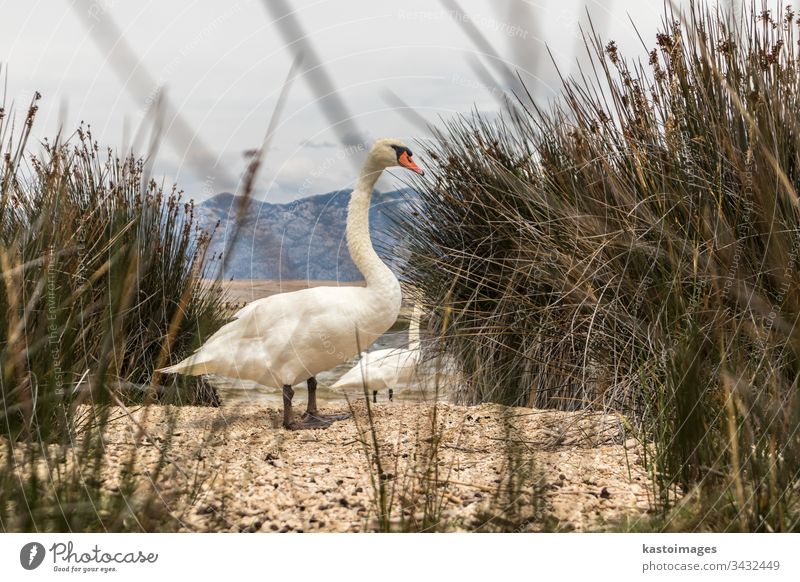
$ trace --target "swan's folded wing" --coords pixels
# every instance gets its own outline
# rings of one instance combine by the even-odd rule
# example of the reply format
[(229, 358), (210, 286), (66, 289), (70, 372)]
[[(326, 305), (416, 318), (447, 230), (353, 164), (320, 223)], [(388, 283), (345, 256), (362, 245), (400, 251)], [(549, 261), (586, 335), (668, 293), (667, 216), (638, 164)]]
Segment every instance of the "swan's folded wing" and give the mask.
[(238, 311), (233, 316), (233, 320), (221, 327), (206, 342), (235, 338), (242, 339), (249, 339), (267, 336), (276, 326), (297, 321), (303, 316), (304, 301), (300, 291), (291, 293), (279, 294), (253, 301)]

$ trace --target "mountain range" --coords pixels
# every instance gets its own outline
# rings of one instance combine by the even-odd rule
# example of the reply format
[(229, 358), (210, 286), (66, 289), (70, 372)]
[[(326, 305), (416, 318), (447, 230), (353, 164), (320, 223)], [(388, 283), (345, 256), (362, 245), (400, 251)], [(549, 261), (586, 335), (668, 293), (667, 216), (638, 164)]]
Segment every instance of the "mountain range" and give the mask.
[[(235, 243), (223, 256), (224, 277), (238, 279), (294, 279), (356, 281), (363, 278), (349, 256), (345, 236), (347, 207), (352, 190), (346, 189), (308, 197), (284, 204), (275, 204), (251, 199), (243, 210)], [(413, 198), (413, 191), (404, 189), (374, 194), (370, 211), (370, 230), (376, 251), (395, 272), (399, 271), (402, 261), (402, 246), (396, 238), (391, 227), (393, 218)], [(208, 256), (219, 256), (230, 244), (242, 198), (226, 192), (217, 195), (199, 204), (196, 210), (201, 225), (214, 231)]]

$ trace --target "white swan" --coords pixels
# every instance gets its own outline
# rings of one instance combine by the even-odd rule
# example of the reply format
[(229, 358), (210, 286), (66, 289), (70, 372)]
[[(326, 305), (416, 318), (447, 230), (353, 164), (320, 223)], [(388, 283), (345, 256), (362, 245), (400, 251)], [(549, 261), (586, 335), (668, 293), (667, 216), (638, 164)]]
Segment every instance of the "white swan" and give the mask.
[(358, 363), (341, 377), (331, 386), (331, 390), (341, 390), (366, 387), (374, 391), (387, 388), (391, 389), (411, 383), (415, 378), (420, 357), (420, 338), (419, 334), (420, 310), (415, 304), (409, 324), (408, 335), (408, 347), (383, 349), (365, 353)]
[[(316, 374), (345, 362), (370, 345), (395, 323), (402, 302), (399, 281), (374, 251), (369, 234), (369, 210), (372, 191), (375, 183), (386, 167), (401, 166), (421, 174), (422, 170), (413, 162), (411, 151), (398, 139), (376, 140), (366, 159), (349, 202), (346, 229), (347, 243), (352, 259), (366, 280), (366, 287), (319, 287), (275, 295), (252, 302), (234, 315), (235, 319), (218, 330), (190, 357), (158, 372), (194, 375), (211, 374), (251, 380), (264, 386), (283, 386), (283, 426), (290, 429), (325, 428), (335, 421), (349, 416), (323, 416), (318, 413), (316, 402)], [(304, 380), (308, 381), (308, 410), (298, 422), (292, 418), (292, 386)]]

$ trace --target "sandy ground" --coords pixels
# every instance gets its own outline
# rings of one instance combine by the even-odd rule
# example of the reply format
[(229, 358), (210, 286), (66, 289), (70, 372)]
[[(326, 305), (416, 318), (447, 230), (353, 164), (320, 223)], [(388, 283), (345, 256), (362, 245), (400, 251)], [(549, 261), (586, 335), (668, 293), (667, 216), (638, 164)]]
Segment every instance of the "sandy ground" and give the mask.
[[(624, 441), (618, 417), (598, 414), (569, 413), (487, 405), (464, 407), (441, 403), (434, 405), (394, 402), (372, 406), (383, 478), (379, 480), (374, 463), (375, 455), (365, 404), (354, 405), (355, 416), (324, 430), (290, 432), (280, 428), (279, 408), (248, 405), (221, 408), (153, 407), (119, 415), (106, 431), (108, 458), (112, 461), (104, 485), (111, 493), (119, 490), (119, 468), (135, 454), (134, 471), (145, 476), (153, 474), (162, 449), (167, 448), (168, 466), (149, 487), (156, 490), (186, 531), (372, 531), (376, 529), (376, 483), (382, 482), (392, 499), (389, 520), (398, 530), (411, 519), (422, 525), (426, 499), (440, 530), (493, 529), (486, 523), (502, 524), (503, 530), (604, 530), (645, 517), (648, 507), (648, 478), (640, 459), (639, 445), (633, 440)], [(324, 412), (347, 412), (348, 406), (343, 405)]]

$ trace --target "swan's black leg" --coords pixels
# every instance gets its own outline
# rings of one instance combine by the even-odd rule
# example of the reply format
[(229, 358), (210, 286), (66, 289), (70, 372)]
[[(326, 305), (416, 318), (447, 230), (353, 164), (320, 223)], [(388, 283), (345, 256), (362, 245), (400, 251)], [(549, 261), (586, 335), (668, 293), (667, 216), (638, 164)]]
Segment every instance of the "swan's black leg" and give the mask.
[(317, 387), (317, 383), (316, 378), (312, 377), (307, 380), (308, 394), (308, 401), (307, 410), (303, 415), (300, 423), (295, 423), (298, 428), (326, 428), (335, 421), (342, 420), (350, 418), (351, 414), (325, 415), (320, 414), (317, 407), (316, 393)]
[(317, 382), (315, 378), (313, 376), (307, 380), (308, 394), (307, 415), (316, 416), (318, 413), (316, 397)]
[(294, 391), (290, 385), (283, 385), (283, 426), (286, 428), (290, 428), (292, 424), (292, 402)]
[(324, 429), (329, 427), (336, 418), (327, 418), (317, 414), (316, 403), (316, 381), (313, 377), (308, 380), (308, 387), (309, 395), (307, 412), (297, 421), (292, 421), (292, 398), (294, 393), (291, 386), (284, 386), (283, 390), (284, 412), (284, 427), (291, 430), (318, 429)]

